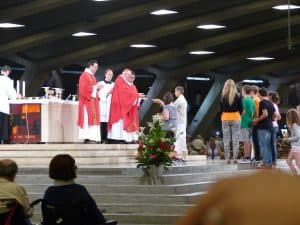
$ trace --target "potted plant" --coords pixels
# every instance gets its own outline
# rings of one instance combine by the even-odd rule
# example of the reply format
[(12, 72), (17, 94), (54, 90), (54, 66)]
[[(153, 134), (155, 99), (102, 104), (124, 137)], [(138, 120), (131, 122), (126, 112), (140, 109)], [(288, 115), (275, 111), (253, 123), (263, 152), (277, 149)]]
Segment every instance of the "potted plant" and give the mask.
[(168, 169), (168, 166), (172, 166), (172, 159), (170, 155), (174, 150), (174, 141), (175, 141), (174, 137), (170, 137), (167, 132), (163, 128), (163, 123), (160, 118), (161, 117), (157, 116), (153, 116), (153, 121), (148, 123), (147, 127), (141, 130), (139, 137), (139, 144), (138, 151), (136, 159), (137, 159), (137, 168), (143, 168), (145, 174), (150, 176), (153, 180), (156, 184), (157, 178), (161, 176), (164, 169)]

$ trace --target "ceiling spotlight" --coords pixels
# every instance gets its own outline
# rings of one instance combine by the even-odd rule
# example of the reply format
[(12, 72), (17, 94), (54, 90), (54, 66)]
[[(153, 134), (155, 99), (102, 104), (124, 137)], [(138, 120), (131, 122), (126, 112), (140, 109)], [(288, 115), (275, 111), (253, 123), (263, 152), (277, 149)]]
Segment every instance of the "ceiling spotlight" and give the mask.
[(150, 13), (150, 14), (155, 15), (162, 15), (175, 14), (179, 12), (172, 10), (160, 9), (162, 10), (157, 10)]
[(0, 28), (15, 28), (24, 27), (25, 25), (20, 24), (8, 23), (0, 23)]
[(299, 9), (300, 7), (299, 5), (295, 5), (291, 4), (289, 5), (280, 5), (272, 7), (274, 9), (281, 10), (285, 10), (292, 9), (290, 10), (295, 9)]
[(247, 60), (258, 61), (266, 61), (276, 59), (272, 57), (250, 57), (246, 59), (249, 59)]
[(208, 29), (206, 30), (215, 29), (221, 29), (226, 27), (227, 26), (212, 24), (208, 24), (206, 25), (200, 25), (196, 27), (199, 29)]
[(89, 36), (93, 36), (98, 35), (96, 33), (82, 32), (76, 32), (78, 33), (73, 33), (72, 36), (75, 37), (82, 37)]
[(130, 47), (135, 48), (149, 48), (158, 47), (156, 45), (146, 44), (134, 44), (130, 45)]
[(202, 55), (213, 54), (216, 52), (208, 51), (193, 51), (189, 52), (189, 54), (196, 55)]

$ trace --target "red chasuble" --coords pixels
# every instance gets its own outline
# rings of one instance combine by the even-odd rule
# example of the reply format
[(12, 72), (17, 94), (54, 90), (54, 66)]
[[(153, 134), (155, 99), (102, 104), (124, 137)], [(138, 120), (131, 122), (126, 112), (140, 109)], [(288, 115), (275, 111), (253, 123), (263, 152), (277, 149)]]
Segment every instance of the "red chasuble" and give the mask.
[(98, 94), (96, 94), (96, 98), (92, 98), (93, 88), (93, 86), (97, 84), (97, 82), (95, 76), (85, 71), (81, 75), (79, 81), (79, 100), (78, 115), (78, 119), (77, 123), (79, 127), (83, 128), (84, 122), (84, 107), (86, 108), (88, 116), (88, 125), (90, 126), (95, 125), (99, 125), (100, 121), (99, 104), (99, 99)]
[(111, 130), (113, 124), (117, 122), (121, 119), (123, 119), (124, 125), (123, 130), (130, 132), (135, 132), (139, 130), (139, 119), (138, 112), (139, 104), (138, 99), (139, 101), (139, 95), (135, 85), (129, 85), (121, 75), (119, 75), (115, 82), (115, 85), (112, 94), (110, 113), (108, 125), (108, 130)]

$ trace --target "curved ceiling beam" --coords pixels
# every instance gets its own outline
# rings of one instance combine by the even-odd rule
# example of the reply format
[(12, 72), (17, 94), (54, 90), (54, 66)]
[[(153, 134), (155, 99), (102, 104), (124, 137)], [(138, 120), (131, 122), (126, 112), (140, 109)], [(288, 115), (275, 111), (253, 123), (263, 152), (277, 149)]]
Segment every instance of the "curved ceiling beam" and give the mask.
[(93, 57), (98, 57), (99, 55), (103, 55), (107, 53), (111, 53), (121, 49), (129, 46), (134, 40), (138, 40), (144, 42), (150, 41), (159, 38), (168, 36), (176, 33), (185, 31), (197, 26), (200, 22), (214, 21), (212, 22), (235, 18), (242, 16), (248, 15), (271, 8), (275, 4), (281, 1), (277, 0), (261, 0), (228, 9), (223, 10), (221, 14), (218, 10), (218, 12), (211, 13), (188, 19), (179, 21), (158, 27), (153, 29), (149, 31), (146, 31), (131, 35), (115, 40), (98, 45), (90, 47), (85, 48), (79, 51), (67, 52), (63, 56), (57, 57), (52, 58), (46, 61), (42, 62), (42, 66), (47, 67), (51, 67), (55, 65), (64, 65), (73, 62)]
[[(59, 28), (43, 32), (30, 35), (11, 41), (11, 42), (0, 45), (0, 52), (5, 53), (19, 52), (34, 47), (39, 46), (43, 44), (61, 39), (71, 35), (73, 33), (82, 30), (80, 29), (89, 30), (98, 29), (102, 27), (118, 23), (124, 21), (129, 20), (142, 15), (146, 15), (144, 14), (150, 12), (148, 11), (159, 5), (163, 7), (175, 7), (186, 4), (197, 2), (197, 0), (184, 0), (186, 1), (178, 0), (163, 2), (156, 0), (148, 3), (130, 7), (109, 13), (103, 15), (96, 18), (94, 22), (79, 22), (69, 25), (64, 26)], [(64, 0), (64, 2), (68, 2), (69, 1)]]
[(8, 22), (16, 20), (20, 18), (37, 14), (46, 11), (59, 7), (81, 1), (79, 0), (36, 0), (34, 1), (29, 2), (31, 3), (21, 4), (19, 5), (11, 8), (5, 9), (0, 12), (0, 21), (4, 22)]

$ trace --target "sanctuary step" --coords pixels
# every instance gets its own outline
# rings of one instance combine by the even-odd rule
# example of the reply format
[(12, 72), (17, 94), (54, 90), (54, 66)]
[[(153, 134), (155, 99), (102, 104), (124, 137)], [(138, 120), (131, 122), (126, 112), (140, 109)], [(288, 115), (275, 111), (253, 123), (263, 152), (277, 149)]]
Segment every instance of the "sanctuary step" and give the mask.
[[(80, 166), (107, 165), (115, 165), (122, 164), (126, 165), (131, 164), (135, 162), (135, 157), (137, 153), (137, 145), (135, 144), (73, 144), (11, 144), (9, 145), (0, 145), (0, 159), (9, 158), (13, 158), (20, 166), (41, 167), (47, 167), (52, 157), (58, 154), (70, 154), (76, 159), (76, 163)], [(197, 161), (206, 160), (206, 157), (202, 155), (195, 155), (187, 157), (189, 161)]]
[[(104, 214), (107, 219), (117, 219), (120, 225), (167, 225), (172, 224), (197, 202), (200, 196), (206, 193), (207, 189), (218, 180), (225, 177), (236, 176), (242, 174), (250, 174), (256, 171), (251, 169), (238, 170), (237, 165), (228, 165), (223, 161), (214, 161), (206, 160), (206, 156), (189, 156), (187, 165), (173, 166), (164, 171), (161, 181), (161, 185), (150, 185), (149, 177), (145, 176), (142, 169), (136, 168), (135, 157), (137, 145), (119, 145), (75, 144), (51, 144), (23, 145), (0, 145), (0, 158), (11, 158), (17, 161), (19, 165), (19, 172), (17, 178), (17, 182), (24, 186), (28, 194), (31, 201), (35, 199), (43, 197), (43, 193), (52, 182), (48, 177), (48, 167), (50, 159), (57, 154), (70, 154), (75, 157), (78, 167), (78, 175), (76, 182), (85, 186), (96, 201), (99, 208)], [(32, 220), (35, 224), (41, 221), (41, 213), (40, 206), (36, 206)], [(280, 161), (279, 166), (282, 169), (286, 169), (286, 164)]]

